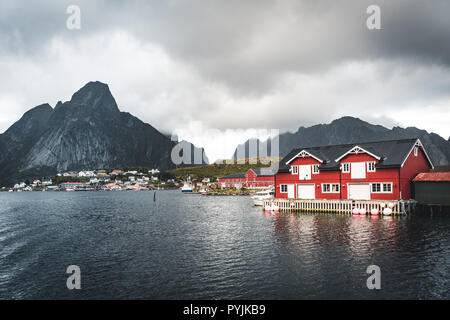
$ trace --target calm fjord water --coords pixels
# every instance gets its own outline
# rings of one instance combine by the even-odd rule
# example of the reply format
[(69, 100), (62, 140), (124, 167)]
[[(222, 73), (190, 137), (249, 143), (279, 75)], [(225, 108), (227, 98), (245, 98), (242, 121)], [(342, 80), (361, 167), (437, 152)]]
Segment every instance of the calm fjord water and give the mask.
[[(177, 191), (157, 192), (157, 201), (153, 203), (153, 192), (0, 193), (0, 299), (301, 299), (348, 299), (449, 299), (450, 239), (450, 217), (362, 217), (316, 214), (266, 214), (259, 208), (253, 208), (249, 197), (207, 197), (196, 195), (184, 195)], [(66, 287), (66, 268), (70, 265), (77, 265), (81, 267), (82, 290), (69, 291)], [(373, 263), (381, 267), (381, 290), (367, 290), (365, 269)]]

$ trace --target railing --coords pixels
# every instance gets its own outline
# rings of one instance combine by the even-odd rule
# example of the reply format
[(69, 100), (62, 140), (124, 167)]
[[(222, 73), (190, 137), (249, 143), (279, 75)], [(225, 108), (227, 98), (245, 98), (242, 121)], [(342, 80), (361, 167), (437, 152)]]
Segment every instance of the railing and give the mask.
[(302, 211), (319, 212), (323, 212), (346, 213), (351, 214), (355, 208), (364, 209), (369, 215), (372, 209), (377, 209), (381, 215), (385, 207), (391, 207), (392, 213), (394, 215), (407, 213), (410, 207), (409, 202), (406, 207), (404, 201), (403, 204), (397, 200), (391, 200), (387, 201), (381, 200), (320, 200), (286, 199), (270, 199), (264, 201), (264, 207), (274, 205), (279, 207), (279, 210)]

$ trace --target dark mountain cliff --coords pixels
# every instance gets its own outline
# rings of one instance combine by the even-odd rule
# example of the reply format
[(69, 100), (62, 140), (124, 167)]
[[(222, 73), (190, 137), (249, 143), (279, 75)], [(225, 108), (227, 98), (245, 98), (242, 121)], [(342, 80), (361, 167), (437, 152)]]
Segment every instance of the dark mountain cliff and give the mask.
[(4, 134), (0, 135), (0, 182), (10, 183), (26, 177), (50, 175), (60, 172), (70, 170), (140, 166), (163, 169), (168, 169), (176, 167), (171, 160), (171, 152), (175, 143), (150, 125), (145, 123), (128, 113), (120, 111), (107, 85), (99, 82), (90, 82), (72, 96), (70, 101), (63, 103), (59, 102), (54, 109), (47, 104), (36, 107), (24, 114), (22, 118), (9, 128)]

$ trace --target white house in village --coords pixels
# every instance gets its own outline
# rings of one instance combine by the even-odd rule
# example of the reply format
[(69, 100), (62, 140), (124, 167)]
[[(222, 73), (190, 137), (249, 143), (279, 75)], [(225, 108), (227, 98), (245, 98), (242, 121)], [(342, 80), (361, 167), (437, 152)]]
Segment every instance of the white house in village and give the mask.
[(93, 184), (95, 184), (99, 182), (99, 179), (96, 177), (91, 177), (90, 179), (90, 183)]
[(78, 174), (79, 177), (94, 177), (96, 176), (94, 172), (92, 171), (80, 171)]
[(159, 174), (161, 172), (157, 169), (152, 169), (148, 171), (151, 175)]

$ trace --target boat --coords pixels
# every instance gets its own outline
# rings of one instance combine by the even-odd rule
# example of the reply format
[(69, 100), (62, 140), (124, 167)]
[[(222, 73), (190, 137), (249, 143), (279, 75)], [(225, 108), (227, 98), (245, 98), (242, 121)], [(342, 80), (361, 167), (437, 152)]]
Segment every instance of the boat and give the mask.
[(264, 190), (256, 192), (251, 198), (252, 198), (255, 206), (263, 206), (264, 204), (264, 200), (273, 199), (274, 197), (274, 193), (272, 190), (266, 189), (268, 190)]
[(186, 183), (185, 183), (181, 189), (182, 192), (185, 193), (191, 193), (193, 190), (192, 186)]

